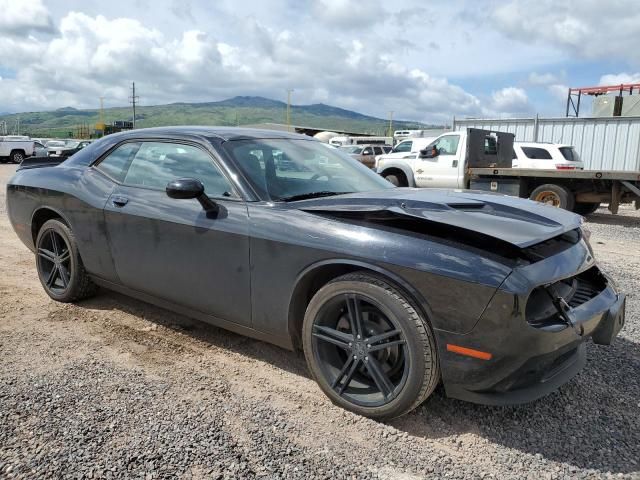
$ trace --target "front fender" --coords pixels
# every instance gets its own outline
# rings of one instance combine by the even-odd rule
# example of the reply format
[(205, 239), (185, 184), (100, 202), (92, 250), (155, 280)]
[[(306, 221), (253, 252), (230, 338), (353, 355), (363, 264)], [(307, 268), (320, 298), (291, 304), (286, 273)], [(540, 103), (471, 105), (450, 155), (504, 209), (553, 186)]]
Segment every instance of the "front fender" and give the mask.
[(394, 170), (400, 170), (404, 173), (408, 183), (409, 187), (416, 187), (413, 171), (407, 163), (400, 160), (385, 160), (384, 166), (378, 169), (377, 173), (384, 177), (386, 173), (390, 174)]

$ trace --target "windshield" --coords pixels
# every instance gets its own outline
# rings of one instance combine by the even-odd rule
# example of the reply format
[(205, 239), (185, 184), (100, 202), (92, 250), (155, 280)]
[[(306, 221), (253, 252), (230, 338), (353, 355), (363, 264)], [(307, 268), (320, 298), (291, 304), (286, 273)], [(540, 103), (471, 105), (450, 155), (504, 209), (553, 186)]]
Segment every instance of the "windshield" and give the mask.
[(346, 153), (351, 154), (360, 154), (362, 151), (364, 147), (360, 146), (344, 146), (346, 147), (342, 147), (342, 148)]
[(305, 140), (273, 139), (232, 140), (223, 144), (226, 151), (235, 161), (261, 197), (267, 200), (291, 200), (336, 194), (379, 190), (387, 188), (395, 188), (390, 183), (341, 151), (326, 148), (320, 142)]

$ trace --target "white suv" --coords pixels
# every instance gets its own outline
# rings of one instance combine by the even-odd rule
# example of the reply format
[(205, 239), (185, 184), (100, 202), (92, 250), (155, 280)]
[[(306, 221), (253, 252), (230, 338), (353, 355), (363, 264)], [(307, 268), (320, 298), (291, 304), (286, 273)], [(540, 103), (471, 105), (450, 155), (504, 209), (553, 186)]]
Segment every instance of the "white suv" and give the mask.
[(543, 169), (572, 170), (580, 170), (584, 169), (584, 165), (574, 147), (570, 145), (560, 144), (529, 142), (514, 142), (514, 156), (512, 163), (512, 168)]

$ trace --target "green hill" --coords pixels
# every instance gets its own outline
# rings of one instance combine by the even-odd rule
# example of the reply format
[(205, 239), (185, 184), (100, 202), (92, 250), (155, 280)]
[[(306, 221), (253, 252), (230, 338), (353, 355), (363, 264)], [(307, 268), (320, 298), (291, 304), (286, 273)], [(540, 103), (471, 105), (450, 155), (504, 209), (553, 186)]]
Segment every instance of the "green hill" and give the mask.
[[(140, 128), (156, 126), (177, 125), (245, 125), (263, 123), (286, 123), (286, 103), (261, 97), (252, 97), (240, 96), (218, 102), (198, 103), (178, 103), (150, 106), (139, 106), (136, 110), (136, 126)], [(50, 137), (67, 136), (81, 126), (87, 126), (92, 133), (99, 118), (99, 109), (81, 110), (70, 107), (66, 107), (52, 111), (34, 112), (0, 115), (0, 122), (6, 121), (8, 133), (13, 133), (19, 118), (20, 133), (34, 136)], [(341, 130), (380, 135), (385, 134), (388, 127), (388, 121), (347, 110), (323, 104), (291, 105), (291, 124), (330, 130)], [(104, 108), (104, 122), (109, 123), (118, 120), (132, 120), (132, 107)], [(425, 128), (430, 126), (419, 123), (393, 120), (393, 129)]]

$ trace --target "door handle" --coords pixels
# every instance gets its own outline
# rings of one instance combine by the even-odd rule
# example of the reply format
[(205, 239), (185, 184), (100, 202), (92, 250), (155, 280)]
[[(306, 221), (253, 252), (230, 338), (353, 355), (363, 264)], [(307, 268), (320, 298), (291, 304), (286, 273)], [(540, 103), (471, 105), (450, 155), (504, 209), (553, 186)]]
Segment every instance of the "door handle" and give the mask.
[(112, 197), (112, 204), (117, 207), (123, 207), (127, 204), (129, 200), (127, 197), (117, 195)]
[(452, 167), (454, 168), (458, 166), (458, 160), (453, 160), (452, 163)]

